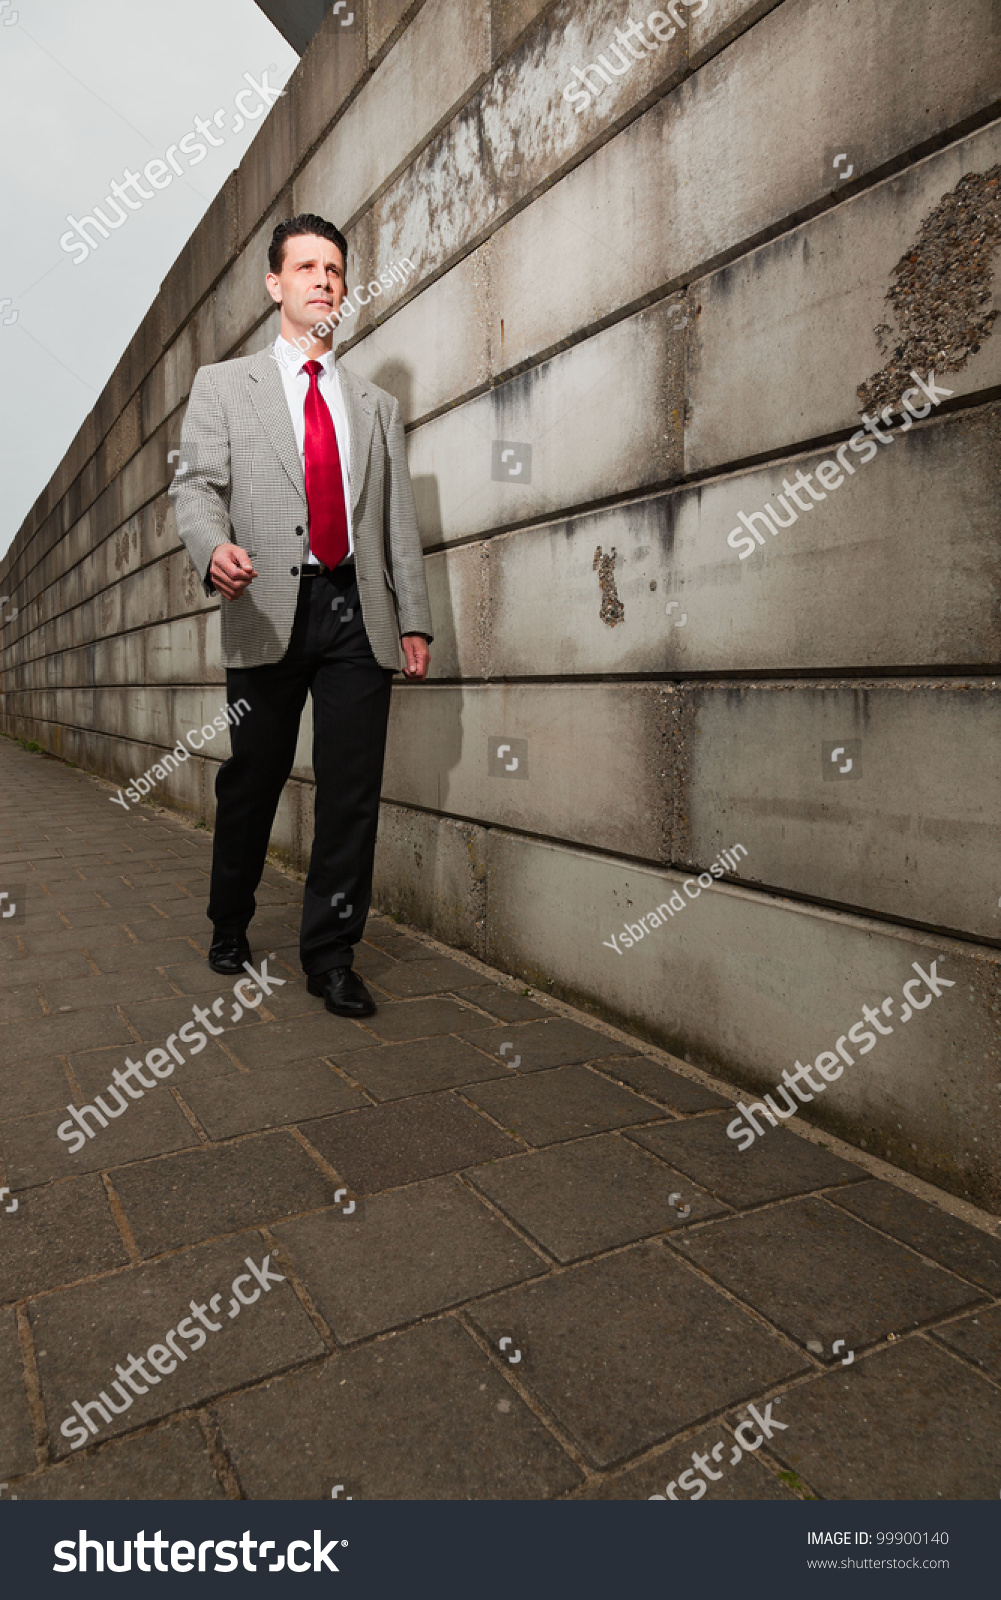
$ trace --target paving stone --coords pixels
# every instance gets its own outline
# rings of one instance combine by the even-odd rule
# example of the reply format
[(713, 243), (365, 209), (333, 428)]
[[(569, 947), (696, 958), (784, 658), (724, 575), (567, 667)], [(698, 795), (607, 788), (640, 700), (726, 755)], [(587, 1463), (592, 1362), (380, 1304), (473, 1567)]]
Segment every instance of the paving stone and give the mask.
[(211, 1236), (218, 1236), (332, 1204), (336, 1186), (289, 1132), (279, 1131), (221, 1146), (206, 1147), (131, 1166), (115, 1173), (111, 1177), (142, 1256), (156, 1255)]
[(279, 1022), (263, 1024), (259, 1029), (242, 1031), (238, 1039), (234, 1037), (231, 1046), (241, 1062), (251, 1068), (285, 1064), (300, 1060), (314, 1059), (318, 1056), (335, 1058), (340, 1054), (367, 1048), (378, 1049), (378, 1042), (353, 1020), (335, 1017), (321, 1008), (316, 1014)]
[(543, 1499), (564, 1493), (581, 1481), (581, 1474), (534, 1415), (455, 1322), (447, 1318), (348, 1353), (309, 1372), (296, 1374), (221, 1403), (215, 1409), (224, 1442), (248, 1499), (330, 1500), (332, 1487), (341, 1483), (355, 1500), (490, 1500)]
[(0, 1125), (6, 1181), (17, 1192), (74, 1174), (93, 1172), (198, 1144), (198, 1136), (164, 1086), (131, 1103), (127, 1111), (105, 1128), (99, 1129), (81, 1150), (72, 1154), (70, 1144), (58, 1138), (57, 1129), (68, 1119), (66, 1105), (58, 1112), (32, 1116)]
[[(152, 904), (164, 903), (165, 910), (167, 901), (185, 900), (190, 906), (195, 903), (186, 887), (178, 883), (173, 872), (169, 870), (158, 873), (125, 873), (125, 878), (135, 897), (141, 902)], [(199, 909), (204, 909), (199, 900)]]
[(206, 992), (221, 981), (220, 976), (211, 970), (204, 959), (196, 958), (189, 945), (187, 954), (191, 958), (174, 961), (170, 964), (158, 963), (158, 967), (168, 981), (186, 994), (197, 996)]
[(529, 998), (497, 984), (489, 983), (454, 991), (462, 999), (467, 1000), (500, 1019), (506, 1021), (521, 1021), (552, 1016), (552, 1013)]
[[(721, 1204), (652, 1162), (652, 1158), (615, 1134), (605, 1134), (551, 1147), (473, 1170), (467, 1176), (504, 1212), (561, 1262), (577, 1261), (586, 1255), (709, 1218), (726, 1210)], [(681, 1218), (680, 1209), (691, 1206), (690, 1216)]]
[(345, 1112), (336, 1117), (301, 1125), (303, 1133), (357, 1194), (367, 1194), (463, 1169), (519, 1150), (515, 1142), (449, 1093), (440, 1093), (362, 1110)]
[[(227, 1497), (212, 1467), (205, 1440), (197, 1421), (189, 1418), (166, 1424), (137, 1437), (118, 1440), (79, 1455), (35, 1477), (17, 1480), (10, 1487), (20, 1500), (143, 1500), (219, 1500)], [(116, 1538), (115, 1560), (123, 1560)]]
[(527, 1072), (555, 1066), (573, 1064), (610, 1057), (629, 1056), (637, 1053), (629, 1047), (571, 1021), (556, 1019), (484, 1028), (478, 1021), (457, 1030), (460, 1036), (488, 1054), (499, 1055), (502, 1045), (509, 1045), (504, 1058), (512, 1062), (516, 1053), (521, 1056), (520, 1071)]
[(213, 1080), (203, 1076), (197, 1083), (187, 1080), (179, 1087), (184, 1098), (212, 1139), (222, 1139), (246, 1133), (308, 1120), (368, 1104), (364, 1096), (346, 1083), (323, 1061), (301, 1061), (288, 1066), (270, 1067)]
[(490, 1061), (464, 1041), (447, 1035), (439, 1037), (401, 1044), (387, 1044), (378, 1049), (352, 1053), (337, 1053), (332, 1057), (340, 1067), (374, 1097), (381, 1101), (428, 1093), (438, 1089), (458, 1087), (498, 1075), (505, 1070), (504, 1062)]
[(517, 1334), (527, 1353), (518, 1368), (521, 1382), (577, 1441), (595, 1467), (609, 1467), (803, 1370), (805, 1363), (784, 1341), (675, 1260), (658, 1243), (649, 1243), (506, 1292), (474, 1305), (465, 1313), (495, 1346), (501, 1337)]
[(600, 1070), (606, 1075), (634, 1088), (680, 1115), (688, 1115), (716, 1109), (730, 1109), (731, 1102), (722, 1096), (683, 1076), (659, 1062), (643, 1056), (637, 1056), (602, 1064)]
[(94, 1174), (34, 1189), (18, 1201), (18, 1210), (12, 1214), (0, 1213), (0, 1302), (12, 1302), (105, 1270), (126, 1265), (129, 1259), (111, 1211), (109, 1200), (100, 1178)]
[[(69, 1066), (87, 1102), (92, 1102), (95, 1095), (103, 1094), (113, 1079), (114, 1070), (124, 1068), (129, 1058), (141, 1064), (144, 1076), (150, 1076), (144, 1065), (146, 1055), (150, 1053), (147, 1043), (127, 1050), (117, 1047), (69, 1054)], [(177, 1066), (169, 1079), (170, 1085), (179, 1087), (237, 1074), (240, 1069), (219, 1049), (217, 1041), (210, 1039), (204, 1048), (182, 1066)]]
[[(132, 932), (138, 944), (146, 946), (156, 946), (158, 952), (168, 938), (189, 938), (202, 944), (207, 952), (212, 937), (212, 925), (201, 916), (186, 916), (159, 917), (147, 922), (130, 916), (122, 925)], [(149, 957), (150, 964), (157, 964), (157, 957), (152, 952)]]
[[(424, 961), (435, 958), (435, 952), (409, 935), (400, 931), (390, 922), (370, 916), (366, 924), (363, 942), (398, 961)], [(467, 982), (470, 974), (470, 969), (464, 968)]]
[(64, 1068), (58, 1059), (27, 1061), (17, 1066), (0, 1069), (0, 1122), (25, 1117), (64, 1106), (71, 1097), (71, 1089)]
[(83, 978), (93, 977), (93, 969), (81, 950), (69, 950), (63, 955), (22, 955), (17, 949), (8, 961), (3, 958), (3, 942), (0, 940), (0, 960), (5, 968), (4, 984), (25, 984), (35, 986)]
[[(164, 1347), (169, 1330), (186, 1356), (143, 1395), (136, 1395), (129, 1409), (105, 1423), (97, 1411), (91, 1413), (101, 1439), (117, 1436), (322, 1354), (325, 1347), (287, 1281), (262, 1289), (254, 1304), (241, 1306), (234, 1320), (229, 1313), (237, 1302), (232, 1283), (248, 1273), (247, 1256), (260, 1268), (270, 1251), (257, 1232), (247, 1232), (44, 1297), (28, 1306), (52, 1452), (58, 1459), (71, 1454), (72, 1430), (62, 1435), (63, 1419), (76, 1417), (71, 1401), (87, 1405), (106, 1389), (118, 1405), (124, 1403), (113, 1388), (116, 1364), (128, 1365), (130, 1355), (137, 1355), (152, 1376), (156, 1376), (144, 1353), (154, 1346)], [(192, 1300), (216, 1326), (196, 1350), (193, 1334), (203, 1330), (191, 1319)], [(252, 1275), (240, 1290), (250, 1296), (259, 1286)], [(192, 1338), (177, 1329), (186, 1318)], [(177, 1355), (166, 1358), (156, 1351), (163, 1367)], [(272, 1258), (269, 1271), (281, 1271)]]
[(731, 1218), (676, 1241), (676, 1248), (805, 1347), (812, 1341), (821, 1345), (824, 1359), (841, 1362), (832, 1352), (833, 1341), (844, 1340), (853, 1351), (977, 1302), (980, 1293), (938, 1267), (927, 1265), (902, 1246), (881, 1237), (824, 1200), (811, 1197), (745, 1216)]
[[(653, 1460), (577, 1491), (573, 1498), (588, 1500), (644, 1500), (658, 1498), (682, 1501), (693, 1498), (712, 1500), (797, 1500), (797, 1496), (792, 1488), (761, 1462), (759, 1454), (742, 1451), (729, 1431), (719, 1423), (680, 1444), (669, 1448)], [(709, 1470), (721, 1475), (716, 1482), (700, 1471), (693, 1459), (696, 1454), (707, 1458)], [(679, 1489), (677, 1481), (687, 1469), (693, 1475), (686, 1480), (689, 1493)], [(667, 1496), (668, 1485), (673, 1493)]]
[(109, 930), (102, 930), (98, 938), (84, 940), (84, 947), (102, 974), (130, 972), (136, 969), (153, 970), (192, 959), (194, 954), (191, 944), (184, 938), (165, 938), (157, 951), (151, 951), (148, 945), (140, 945), (129, 939), (123, 928), (120, 941), (109, 941)]
[(421, 1039), (433, 1035), (446, 1035), (476, 1019), (475, 1013), (449, 999), (429, 999), (390, 1003), (380, 1006), (375, 1016), (367, 1020), (367, 1026), (379, 1039), (394, 1042)]
[(524, 1077), (519, 1074), (466, 1088), (466, 1097), (489, 1113), (493, 1118), (535, 1147), (659, 1118), (661, 1110), (583, 1066), (568, 1066)]
[(0, 1473), (5, 1479), (34, 1470), (36, 1463), (33, 1435), (25, 1385), (23, 1362), (13, 1307), (0, 1311)]
[(428, 995), (451, 990), (468, 983), (470, 969), (449, 958), (399, 960), (396, 966), (373, 975), (373, 983), (391, 995), (402, 997)]
[[(916, 1338), (824, 1375), (820, 1380), (798, 1388), (784, 1398), (781, 1414), (788, 1430), (775, 1436), (768, 1447), (807, 1481), (826, 1500), (922, 1501), (987, 1499), (997, 1505), (1001, 1468), (1001, 1392), (926, 1338)], [(883, 1526), (899, 1530), (902, 1518), (890, 1516)]]
[(113, 908), (122, 903), (134, 904), (136, 898), (134, 892), (127, 889), (115, 877), (110, 880), (102, 874), (99, 879), (92, 875), (75, 886), (60, 884), (54, 902), (69, 915), (73, 909), (93, 908), (106, 910), (109, 905)]
[(47, 859), (43, 865), (39, 867), (39, 877), (48, 888), (53, 888), (62, 883), (78, 884), (82, 881), (77, 868), (74, 864), (64, 859), (61, 854)]
[(61, 958), (86, 949), (93, 938), (107, 944), (131, 942), (123, 925), (108, 924), (99, 928), (74, 930), (64, 930), (58, 933), (26, 933), (21, 939), (26, 955), (37, 960), (49, 959), (53, 964)]
[(126, 912), (118, 908), (74, 908), (71, 914), (67, 912), (71, 924), (71, 928), (79, 943), (84, 934), (100, 933), (104, 927), (121, 924), (138, 929), (146, 924), (159, 930), (164, 920), (151, 908), (140, 903), (134, 905)]
[(354, 947), (353, 967), (363, 979), (374, 978), (381, 972), (388, 970), (396, 964), (395, 960), (384, 952), (363, 942)]
[(341, 1205), (273, 1230), (288, 1251), (315, 1304), (340, 1342), (349, 1342), (390, 1329), (547, 1271), (547, 1265), (474, 1195), (453, 1177), (436, 1179), (367, 1200), (361, 1223), (343, 1214)]
[(114, 1006), (122, 1002), (128, 1016), (130, 1007), (142, 1001), (173, 997), (173, 992), (165, 979), (151, 964), (144, 970), (140, 968), (131, 974), (127, 983), (123, 985), (119, 974), (97, 975), (93, 973), (69, 982), (52, 980), (41, 982), (42, 991), (53, 1014), (62, 1015), (66, 1010), (75, 1011), (101, 1006)]
[(872, 1179), (830, 1196), (845, 1209), (997, 1296), (1001, 1294), (1001, 1239), (993, 1237), (892, 1184)]
[(996, 1382), (1001, 1383), (1001, 1305), (979, 1310), (976, 1314), (934, 1330), (932, 1336), (979, 1366)]
[(628, 1135), (728, 1204), (739, 1208), (867, 1177), (864, 1170), (783, 1129), (772, 1129), (744, 1152), (726, 1135), (727, 1116), (706, 1116), (690, 1121), (666, 1125)]
[[(128, 1020), (139, 1034), (142, 1044), (139, 1048), (162, 1044), (165, 1039), (190, 1022), (210, 1037), (217, 1037), (210, 1033), (205, 1022), (194, 1018), (194, 1009), (189, 998), (169, 995), (166, 999), (134, 1003), (127, 997), (120, 1006)], [(209, 1021), (226, 1036), (247, 1028), (259, 1028), (263, 1025), (256, 1008), (248, 1010), (240, 1007), (233, 994), (233, 981), (216, 975), (213, 1000), (200, 1008), (210, 1013)], [(224, 1003), (213, 1011), (214, 1001), (221, 999)], [(233, 1010), (239, 1010), (240, 1014), (233, 1020)]]
[(128, 1028), (122, 1018), (112, 1006), (104, 1005), (87, 1010), (6, 1024), (0, 1031), (0, 1066), (8, 1066), (39, 1057), (49, 1057), (75, 1049), (120, 1043), (126, 1048), (134, 1042)]

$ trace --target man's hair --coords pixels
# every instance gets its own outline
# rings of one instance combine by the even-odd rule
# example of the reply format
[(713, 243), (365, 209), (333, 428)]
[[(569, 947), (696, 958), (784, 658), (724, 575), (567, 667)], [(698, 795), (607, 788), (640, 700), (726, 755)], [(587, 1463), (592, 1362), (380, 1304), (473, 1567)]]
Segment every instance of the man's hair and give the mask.
[(286, 240), (294, 236), (315, 235), (326, 239), (335, 244), (341, 251), (346, 273), (348, 253), (348, 245), (345, 237), (334, 224), (315, 214), (306, 213), (285, 220), (275, 228), (269, 248), (268, 257), (270, 271), (276, 275), (280, 274), (284, 260)]

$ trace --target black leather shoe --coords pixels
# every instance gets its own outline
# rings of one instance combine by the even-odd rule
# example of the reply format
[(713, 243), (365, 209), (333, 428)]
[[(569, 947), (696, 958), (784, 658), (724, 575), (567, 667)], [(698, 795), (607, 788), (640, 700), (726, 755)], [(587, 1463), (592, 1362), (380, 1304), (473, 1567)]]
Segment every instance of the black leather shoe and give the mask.
[(366, 1017), (375, 1013), (376, 1005), (359, 976), (350, 967), (338, 967), (327, 972), (309, 976), (307, 981), (308, 993), (323, 999), (327, 1010), (336, 1015), (354, 1018)]
[(223, 975), (240, 975), (244, 970), (244, 962), (252, 960), (251, 950), (245, 934), (222, 934), (216, 933), (209, 950), (208, 962), (212, 970)]

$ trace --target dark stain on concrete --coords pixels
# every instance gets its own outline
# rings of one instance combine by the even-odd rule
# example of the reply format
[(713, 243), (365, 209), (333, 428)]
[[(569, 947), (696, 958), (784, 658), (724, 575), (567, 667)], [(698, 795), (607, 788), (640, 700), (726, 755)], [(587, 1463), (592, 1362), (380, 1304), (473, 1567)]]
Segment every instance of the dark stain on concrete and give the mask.
[(885, 298), (896, 323), (884, 322), (874, 330), (880, 351), (891, 359), (856, 391), (864, 409), (879, 409), (898, 402), (904, 390), (912, 386), (911, 368), (925, 378), (933, 368), (937, 374), (962, 370), (990, 336), (998, 311), (991, 309), (993, 276), (992, 256), (1001, 242), (1001, 163), (984, 173), (967, 173), (925, 218), (913, 248), (894, 266), (894, 281)]
[(618, 595), (614, 575), (614, 567), (616, 559), (616, 551), (614, 546), (608, 555), (603, 555), (601, 545), (597, 545), (592, 570), (597, 570), (602, 598), (599, 616), (608, 626), (613, 627), (624, 620), (624, 607)]

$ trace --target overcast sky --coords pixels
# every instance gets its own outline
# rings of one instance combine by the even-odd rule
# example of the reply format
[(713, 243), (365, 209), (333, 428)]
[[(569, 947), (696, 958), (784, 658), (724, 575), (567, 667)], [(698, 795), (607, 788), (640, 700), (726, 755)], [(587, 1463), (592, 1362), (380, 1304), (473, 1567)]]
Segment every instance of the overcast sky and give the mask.
[[(27, 513), (94, 405), (173, 263), (230, 172), (238, 165), (263, 120), (262, 115), (238, 128), (237, 95), (250, 114), (262, 103), (243, 75), (283, 87), (300, 59), (251, 0), (0, 0), (0, 214), (4, 219), (0, 249), (0, 467), (0, 556), (5, 553)], [(183, 172), (158, 191), (140, 176), (148, 200), (126, 187), (125, 222), (101, 240), (84, 261), (59, 243), (70, 230), (67, 215), (81, 219), (97, 205), (113, 223), (119, 216), (106, 202), (112, 179), (120, 184), (189, 135), (193, 138), (171, 164)], [(224, 111), (210, 132), (223, 143), (212, 149), (195, 130), (194, 117), (211, 122)], [(197, 141), (209, 150), (193, 167)]]

